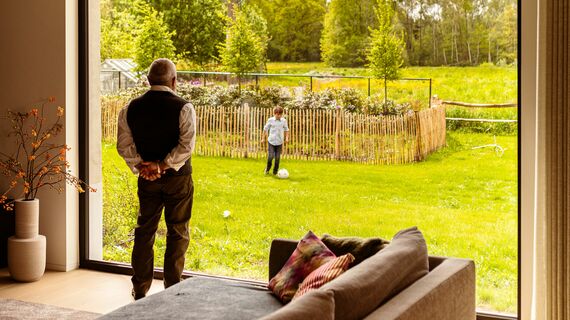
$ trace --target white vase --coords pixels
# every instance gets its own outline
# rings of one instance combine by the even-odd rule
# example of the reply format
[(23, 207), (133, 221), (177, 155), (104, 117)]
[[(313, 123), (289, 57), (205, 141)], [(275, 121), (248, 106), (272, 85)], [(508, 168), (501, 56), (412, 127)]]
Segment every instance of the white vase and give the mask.
[(39, 199), (27, 200), (20, 199), (15, 201), (15, 234), (16, 238), (25, 239), (29, 238), (33, 238), (37, 236), (39, 232)]
[(42, 235), (37, 235), (35, 238), (20, 239), (13, 236), (8, 239), (8, 266), (10, 274), (14, 280), (22, 282), (30, 282), (39, 280), (44, 274), (46, 262), (46, 238)]
[(8, 267), (11, 275), (15, 280), (25, 282), (37, 281), (41, 278), (45, 271), (46, 259), (46, 237), (38, 234), (39, 230), (39, 199), (29, 200), (24, 200), (20, 199), (15, 201), (15, 236), (8, 238)]

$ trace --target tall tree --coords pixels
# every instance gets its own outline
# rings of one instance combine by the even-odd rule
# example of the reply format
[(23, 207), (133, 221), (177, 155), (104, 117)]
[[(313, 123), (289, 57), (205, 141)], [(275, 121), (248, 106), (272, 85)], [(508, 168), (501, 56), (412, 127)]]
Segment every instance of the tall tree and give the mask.
[(394, 80), (399, 78), (399, 69), (403, 63), (403, 49), (404, 43), (401, 37), (395, 33), (393, 25), (394, 13), (390, 0), (379, 0), (378, 6), (375, 11), (378, 19), (378, 28), (372, 29), (371, 44), (368, 54), (369, 66), (372, 72), (375, 77), (384, 79), (385, 90), (384, 101), (387, 102), (387, 80)]
[(328, 10), (325, 16), (325, 20), (323, 34), (321, 40), (321, 52), (323, 60), (329, 65), (335, 67), (350, 67), (363, 66), (366, 61), (366, 52), (370, 34), (369, 27), (376, 28), (377, 24), (376, 16), (374, 12), (375, 4), (375, 0), (331, 0), (328, 5)]
[(100, 55), (102, 60), (109, 59), (116, 59), (133, 58), (135, 55), (135, 49), (134, 44), (138, 28), (135, 15), (128, 11), (119, 11), (111, 7), (110, 7), (104, 16), (102, 13), (101, 20), (101, 44)]
[(232, 9), (234, 18), (230, 19), (225, 42), (220, 43), (221, 61), (228, 71), (233, 72), (238, 74), (238, 79), (245, 73), (259, 71), (263, 70), (266, 57), (267, 43), (268, 39), (264, 20), (256, 9), (250, 6), (243, 6), (240, 8), (236, 6)]
[(134, 9), (137, 17), (137, 22), (139, 26), (137, 33), (135, 44), (135, 60), (138, 70), (144, 70), (149, 67), (153, 60), (160, 58), (174, 58), (175, 54), (175, 48), (171, 39), (175, 32), (170, 32), (166, 24), (163, 20), (163, 15), (157, 11), (143, 0), (137, 0), (134, 5)]
[(499, 51), (497, 55), (498, 62), (510, 64), (517, 61), (517, 4), (513, 3), (505, 6), (501, 15), (499, 18), (503, 23), (500, 24), (498, 42)]
[[(512, 57), (516, 56), (516, 0), (397, 0), (398, 6), (398, 16), (406, 31), (406, 49), (410, 65), (476, 65), (485, 61), (493, 63), (503, 62), (510, 63), (514, 61)], [(505, 43), (505, 39), (510, 39), (510, 44)]]
[(270, 38), (268, 50), (268, 56), (270, 60), (277, 61), (320, 61), (320, 47), (319, 43), (321, 38), (326, 10), (326, 0), (277, 0), (273, 1), (259, 0), (250, 0), (247, 2), (257, 4), (268, 23), (268, 31)]
[(217, 45), (225, 39), (225, 23), (226, 9), (224, 0), (194, 0), (190, 1), (170, 0), (150, 0), (154, 8), (163, 14), (165, 22), (169, 25), (169, 29), (176, 32), (172, 39), (178, 55), (202, 67), (211, 62), (216, 60), (219, 54)]
[(114, 58), (132, 58), (137, 64), (137, 70), (143, 70), (147, 68), (154, 59), (161, 57), (174, 58), (174, 47), (172, 43), (171, 38), (174, 33), (169, 31), (167, 26), (163, 20), (163, 16), (144, 0), (129, 1), (123, 0), (105, 0), (101, 2), (101, 59)]

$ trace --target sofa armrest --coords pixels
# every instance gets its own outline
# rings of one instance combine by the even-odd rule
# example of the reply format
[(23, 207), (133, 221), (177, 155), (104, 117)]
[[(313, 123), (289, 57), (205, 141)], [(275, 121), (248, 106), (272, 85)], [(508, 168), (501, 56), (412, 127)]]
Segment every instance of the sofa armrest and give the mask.
[(476, 320), (475, 299), (475, 267), (473, 261), (463, 259), (447, 258), (425, 276), (421, 278), (379, 307), (364, 319), (369, 320), (379, 319), (386, 320), (410, 320), (427, 319), (450, 320)]
[(285, 239), (274, 239), (271, 244), (270, 252), (269, 257), (269, 280), (275, 276), (281, 269), (287, 261), (296, 248), (298, 241), (291, 240)]

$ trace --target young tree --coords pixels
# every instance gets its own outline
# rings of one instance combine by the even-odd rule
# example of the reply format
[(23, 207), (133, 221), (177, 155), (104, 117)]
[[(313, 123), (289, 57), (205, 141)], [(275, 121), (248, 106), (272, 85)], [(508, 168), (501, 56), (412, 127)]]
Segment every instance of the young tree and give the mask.
[(158, 11), (164, 15), (164, 20), (168, 25), (170, 30), (175, 30), (172, 40), (178, 55), (202, 67), (211, 62), (216, 60), (219, 54), (217, 45), (225, 39), (225, 18), (226, 14), (225, 1), (221, 0), (182, 1), (178, 0), (151, 0), (153, 7)]
[(149, 67), (152, 62), (158, 58), (175, 58), (175, 48), (171, 39), (174, 33), (169, 31), (167, 26), (163, 20), (163, 15), (159, 13), (151, 6), (143, 0), (137, 0), (135, 3), (135, 10), (137, 14), (137, 19), (139, 27), (135, 42), (135, 61), (139, 71), (144, 70)]
[(374, 76), (378, 78), (384, 78), (384, 101), (387, 102), (387, 80), (394, 80), (399, 78), (399, 70), (403, 63), (403, 47), (404, 43), (401, 37), (397, 36), (393, 29), (393, 25), (394, 11), (389, 0), (380, 0), (376, 12), (379, 23), (378, 29), (372, 29), (371, 43), (367, 58), (369, 62), (369, 66)]
[(220, 54), (222, 63), (228, 71), (236, 73), (239, 80), (243, 74), (262, 70), (264, 66), (268, 40), (265, 21), (254, 7), (243, 6), (240, 8), (236, 6), (233, 10), (234, 20), (230, 19), (225, 42), (219, 44)]
[(363, 66), (366, 61), (366, 50), (368, 46), (370, 33), (370, 27), (375, 28), (377, 25), (377, 21), (374, 11), (376, 0), (331, 0), (328, 5), (328, 11), (325, 16), (324, 28), (321, 40), (321, 50), (322, 58), (329, 66), (338, 67), (352, 67)]
[(101, 25), (101, 58), (133, 58), (137, 65), (137, 70), (140, 71), (146, 69), (154, 59), (161, 57), (174, 58), (174, 48), (171, 38), (174, 33), (169, 31), (160, 14), (143, 0), (137, 0), (133, 3), (126, 4), (126, 0), (106, 0), (101, 3), (102, 10)]
[(101, 49), (100, 54), (102, 60), (108, 59), (133, 58), (135, 54), (135, 49), (134, 44), (137, 33), (136, 17), (128, 11), (118, 11), (114, 9), (110, 9), (107, 14), (101, 16)]

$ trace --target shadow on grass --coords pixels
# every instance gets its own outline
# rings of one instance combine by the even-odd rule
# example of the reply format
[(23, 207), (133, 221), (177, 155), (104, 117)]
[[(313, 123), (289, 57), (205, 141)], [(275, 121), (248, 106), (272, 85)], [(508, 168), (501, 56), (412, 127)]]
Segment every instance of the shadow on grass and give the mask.
[(428, 156), (424, 162), (441, 162), (448, 159), (451, 156), (457, 153), (467, 150), (469, 147), (465, 145), (452, 135), (448, 134), (446, 138), (447, 146), (432, 154)]

